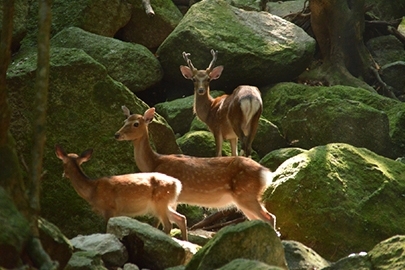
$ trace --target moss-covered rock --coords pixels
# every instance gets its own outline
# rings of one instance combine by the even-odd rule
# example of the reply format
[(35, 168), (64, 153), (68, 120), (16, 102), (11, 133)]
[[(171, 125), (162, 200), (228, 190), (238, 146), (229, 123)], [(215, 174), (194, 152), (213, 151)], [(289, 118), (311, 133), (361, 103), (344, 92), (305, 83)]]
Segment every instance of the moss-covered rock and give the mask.
[(259, 163), (273, 171), (274, 171), (285, 161), (292, 157), (307, 151), (307, 150), (304, 149), (291, 147), (292, 148), (283, 148), (272, 151), (266, 155), (261, 159)]
[(284, 255), (284, 250), (281, 242), (273, 228), (268, 224), (262, 221), (247, 221), (233, 226), (229, 226), (222, 229), (201, 249), (198, 251), (187, 265), (185, 269), (191, 269), (195, 270), (202, 269), (218, 269), (234, 259), (242, 258), (260, 261), (270, 265), (277, 266), (283, 269), (287, 269), (287, 266)]
[[(405, 137), (400, 135), (405, 133), (405, 104), (399, 101), (381, 96), (360, 88), (355, 88), (346, 86), (314, 87), (293, 83), (281, 83), (262, 90), (262, 95), (264, 107), (263, 116), (264, 117), (278, 126), (283, 134), (288, 134), (291, 139), (303, 139), (308, 140), (313, 139), (313, 145), (319, 145), (327, 143), (327, 141), (316, 141), (314, 137), (308, 134), (309, 130), (317, 130), (319, 135), (325, 132), (334, 135), (338, 134), (338, 128), (341, 127), (349, 128), (350, 124), (346, 126), (346, 121), (353, 116), (345, 110), (349, 108), (351, 112), (357, 112), (358, 118), (362, 117), (359, 111), (369, 112), (369, 115), (379, 115), (380, 122), (376, 122), (377, 127), (373, 127), (375, 119), (369, 119), (370, 122), (358, 123), (353, 127), (359, 131), (353, 134), (353, 137), (359, 137), (363, 141), (370, 140), (370, 137), (366, 139), (368, 133), (374, 141), (374, 144), (378, 144), (380, 149), (384, 145), (388, 145), (393, 144), (389, 153), (379, 153), (393, 157), (402, 156), (405, 151)], [(301, 121), (301, 127), (307, 123), (306, 130), (299, 130), (302, 136), (298, 138), (293, 138), (289, 128), (297, 128), (291, 123), (295, 121), (297, 122)], [(317, 111), (308, 111), (312, 114), (305, 119), (306, 109), (313, 107), (320, 102), (324, 102), (324, 106), (319, 105)], [(388, 134), (390, 138), (387, 137), (385, 120), (384, 112), (388, 118), (389, 129)], [(366, 147), (363, 142), (362, 146), (375, 150), (376, 145), (369, 143)], [(301, 108), (301, 117), (296, 121), (294, 117)], [(287, 125), (288, 120), (284, 118), (290, 113), (291, 125)], [(335, 119), (341, 119), (341, 123), (334, 123)], [(320, 118), (325, 118), (323, 122), (316, 121)], [(296, 146), (300, 146), (299, 142), (294, 141)], [(306, 135), (302, 135), (306, 131)], [(325, 115), (327, 112), (329, 116)]]
[(405, 225), (405, 219), (401, 213), (405, 206), (403, 198), (405, 191), (405, 165), (378, 155), (364, 148), (358, 148), (345, 144), (329, 144), (324, 146), (320, 146), (286, 160), (275, 172), (274, 181), (264, 194), (267, 209), (277, 216), (277, 226), (284, 237), (298, 241), (313, 249), (328, 260), (335, 260), (354, 252), (358, 252), (370, 249), (379, 242), (391, 236), (402, 232)]
[(259, 124), (257, 132), (255, 137), (252, 143), (252, 148), (257, 152), (260, 157), (263, 157), (270, 152), (277, 149), (283, 148), (288, 146), (287, 142), (280, 132), (277, 126), (272, 123), (265, 118), (261, 117), (259, 120)]
[[(68, 1), (62, 0), (54, 0), (52, 3), (52, 14), (51, 37), (66, 28), (74, 26), (95, 34), (109, 37), (113, 37), (120, 28), (127, 24), (131, 16), (131, 5), (125, 1), (93, 0), (72, 0)], [(30, 1), (30, 11), (27, 17), (28, 21), (27, 25), (28, 29), (28, 34), (23, 42), (24, 48), (35, 47), (37, 43), (38, 25), (38, 1)]]
[(122, 83), (133, 92), (142, 91), (156, 84), (162, 79), (163, 75), (161, 67), (159, 62), (153, 54), (145, 47), (141, 45), (125, 42), (112, 38), (98, 35), (88, 32), (76, 27), (69, 27), (60, 32), (51, 39), (51, 47), (76, 48), (81, 49), (105, 67), (109, 75), (115, 80)]
[(315, 41), (301, 29), (289, 22), (265, 12), (246, 11), (230, 6), (226, 1), (218, 0), (200, 1), (192, 6), (176, 28), (160, 46), (157, 52), (165, 73), (164, 78), (178, 86), (190, 87), (188, 82), (182, 76), (179, 70), (179, 65), (185, 65), (184, 60), (181, 56), (183, 51), (191, 53), (191, 58), (195, 67), (201, 69), (205, 69), (211, 60), (210, 49), (219, 50), (217, 64), (226, 66), (220, 79), (212, 82), (212, 89), (222, 89), (228, 92), (232, 91), (235, 87), (241, 84), (266, 85), (267, 83), (291, 79), (297, 76), (307, 67), (315, 49)]
[[(215, 140), (213, 134), (209, 131), (191, 131), (176, 140), (181, 149), (184, 154), (192, 156), (203, 157), (212, 157), (216, 156), (216, 149)], [(230, 148), (230, 143), (226, 141), (223, 143), (222, 154), (224, 156), (229, 156), (231, 151)]]
[(369, 253), (370, 258), (374, 269), (388, 270), (393, 269), (405, 269), (405, 235), (396, 235), (377, 244)]
[(169, 0), (155, 0), (150, 3), (155, 13), (155, 15), (151, 17), (145, 13), (145, 9), (141, 1), (133, 0), (126, 1), (132, 5), (132, 15), (129, 21), (117, 34), (117, 38), (130, 42), (141, 44), (150, 49), (155, 51), (157, 48), (175, 28), (183, 17), (179, 9), (175, 6), (173, 2)]
[(244, 259), (240, 258), (242, 259), (236, 259), (228, 263), (220, 268), (217, 269), (222, 270), (244, 270), (248, 269), (263, 270), (280, 270), (285, 269), (275, 266), (271, 266), (265, 263), (256, 260), (252, 260)]
[(290, 109), (281, 122), (281, 126), (287, 141), (298, 147), (309, 149), (315, 146), (320, 145), (337, 142), (344, 142), (359, 147), (365, 147), (381, 155), (393, 157), (391, 140), (389, 134), (389, 124), (387, 115), (383, 111), (377, 110), (372, 107), (359, 102), (349, 100), (327, 99), (321, 98), (316, 100), (298, 105)]
[[(90, 209), (89, 205), (80, 197), (76, 193), (68, 180), (62, 178), (62, 165), (54, 153), (54, 145), (58, 143), (64, 146), (68, 152), (80, 152), (90, 148), (94, 149), (94, 158), (84, 165), (86, 173), (91, 177), (129, 173), (136, 172), (132, 144), (115, 141), (114, 134), (122, 126), (122, 122), (125, 118), (121, 109), (121, 105), (127, 105), (132, 111), (142, 113), (149, 107), (140, 100), (122, 84), (111, 79), (107, 74), (106, 68), (80, 49), (55, 48), (51, 50), (49, 91), (47, 115), (47, 139), (44, 151), (44, 159), (43, 168), (45, 172), (42, 178), (41, 203), (42, 215), (48, 220), (58, 226), (67, 237), (104, 231), (105, 225), (102, 219)], [(17, 58), (10, 67), (7, 81), (12, 118), (11, 132), (16, 140), (16, 148), (22, 159), (28, 163), (31, 159), (30, 152), (32, 141), (32, 127), (35, 90), (36, 51), (21, 58)], [(158, 115), (150, 126), (151, 136), (159, 153), (172, 153), (178, 151), (173, 132), (162, 117)]]

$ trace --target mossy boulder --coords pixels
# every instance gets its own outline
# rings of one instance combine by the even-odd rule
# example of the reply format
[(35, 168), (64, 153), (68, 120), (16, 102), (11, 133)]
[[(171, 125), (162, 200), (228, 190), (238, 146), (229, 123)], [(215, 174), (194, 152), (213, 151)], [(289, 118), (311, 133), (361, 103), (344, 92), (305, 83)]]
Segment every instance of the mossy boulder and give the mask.
[(226, 227), (222, 229), (206, 244), (198, 251), (186, 266), (186, 270), (191, 269), (195, 270), (202, 269), (217, 269), (225, 265), (229, 262), (235, 259), (241, 258), (260, 261), (267, 264), (279, 267), (287, 270), (287, 266), (284, 255), (284, 250), (281, 241), (272, 227), (265, 222), (256, 220), (243, 222), (236, 225)]
[(374, 269), (388, 270), (393, 269), (405, 269), (405, 235), (395, 235), (377, 244), (368, 254), (371, 260)]
[(402, 232), (405, 225), (405, 219), (401, 213), (405, 207), (403, 197), (405, 193), (405, 164), (380, 156), (364, 148), (358, 148), (345, 144), (329, 144), (324, 146), (319, 146), (289, 159), (279, 166), (274, 175), (274, 180), (272, 184), (266, 191), (263, 197), (268, 210), (277, 216), (277, 227), (285, 238), (298, 241), (313, 249), (328, 260), (335, 260), (354, 252), (369, 250), (379, 242), (391, 236)]
[[(114, 138), (114, 134), (122, 125), (125, 118), (121, 109), (121, 105), (126, 105), (134, 112), (143, 113), (148, 107), (122, 84), (113, 80), (107, 73), (107, 69), (83, 51), (79, 49), (53, 48), (51, 51), (49, 89), (47, 115), (47, 139), (44, 151), (43, 174), (41, 188), (41, 204), (42, 216), (59, 227), (67, 237), (105, 231), (105, 226), (104, 222), (75, 191), (68, 180), (62, 178), (62, 164), (56, 157), (54, 151), (55, 144), (60, 144), (69, 152), (80, 153), (89, 148), (95, 149), (93, 159), (84, 165), (84, 171), (91, 177), (129, 173), (137, 171), (134, 161), (133, 152), (133, 146), (129, 143), (117, 142)], [(30, 162), (30, 153), (32, 145), (32, 128), (35, 94), (36, 51), (21, 58), (16, 57), (9, 69), (7, 81), (12, 118), (11, 131), (16, 141), (16, 148), (23, 161)], [(173, 132), (162, 117), (158, 115), (150, 126), (151, 136), (157, 150), (161, 153), (175, 153), (179, 150), (175, 140)]]
[(158, 47), (176, 27), (183, 17), (179, 9), (175, 6), (173, 2), (169, 0), (155, 0), (150, 3), (155, 13), (152, 17), (146, 14), (142, 1), (132, 0), (127, 1), (131, 6), (131, 18), (125, 26), (120, 29), (116, 36), (118, 38), (124, 41), (141, 44), (155, 52)]
[(181, 87), (190, 87), (190, 82), (184, 79), (179, 70), (179, 66), (186, 64), (182, 56), (183, 51), (191, 53), (190, 58), (197, 69), (206, 69), (212, 58), (209, 50), (214, 49), (219, 51), (217, 64), (225, 67), (220, 79), (212, 82), (212, 89), (221, 89), (227, 92), (231, 91), (237, 86), (241, 84), (265, 85), (274, 82), (292, 79), (301, 73), (308, 65), (312, 58), (315, 48), (315, 41), (300, 28), (289, 22), (278, 17), (265, 12), (246, 11), (234, 7), (222, 0), (206, 0), (192, 5), (176, 28), (158, 48), (157, 53), (165, 73), (164, 79), (177, 85), (176, 90)]
[(76, 48), (81, 49), (106, 68), (109, 75), (115, 80), (122, 83), (134, 93), (140, 91), (144, 90), (157, 84), (162, 79), (163, 75), (162, 69), (159, 62), (153, 54), (145, 47), (139, 44), (135, 44), (121, 41), (113, 38), (98, 35), (88, 32), (76, 27), (70, 27), (61, 31), (51, 39), (51, 47)]
[(300, 148), (291, 147), (289, 148), (282, 148), (272, 151), (266, 155), (261, 159), (259, 163), (273, 171), (274, 171), (285, 161), (292, 157), (307, 151), (307, 150)]
[[(176, 140), (181, 149), (183, 153), (190, 156), (205, 157), (216, 157), (216, 147), (215, 140), (213, 134), (209, 131), (191, 131)], [(230, 147), (230, 143), (226, 141), (223, 143), (222, 150), (222, 156), (228, 156), (231, 152)]]
[[(322, 140), (318, 140), (323, 133), (328, 133), (335, 137), (337, 143), (336, 135), (340, 134), (346, 136), (346, 141), (338, 141), (352, 143), (357, 140), (361, 143), (360, 147), (366, 147), (381, 154), (392, 158), (402, 156), (405, 152), (405, 137), (400, 134), (405, 134), (405, 104), (397, 100), (387, 98), (360, 88), (346, 86), (314, 87), (293, 83), (280, 83), (262, 90), (262, 96), (264, 105), (263, 116), (278, 126), (282, 134), (289, 137), (294, 146), (301, 147), (299, 140), (304, 140), (303, 148), (327, 143), (332, 141), (326, 139), (326, 135)], [(350, 127), (354, 128), (358, 132), (348, 132)], [(344, 134), (344, 131), (351, 133), (351, 138)], [(361, 122), (363, 111), (365, 116)], [(314, 131), (317, 136), (312, 136)], [(387, 117), (388, 122), (384, 119)]]

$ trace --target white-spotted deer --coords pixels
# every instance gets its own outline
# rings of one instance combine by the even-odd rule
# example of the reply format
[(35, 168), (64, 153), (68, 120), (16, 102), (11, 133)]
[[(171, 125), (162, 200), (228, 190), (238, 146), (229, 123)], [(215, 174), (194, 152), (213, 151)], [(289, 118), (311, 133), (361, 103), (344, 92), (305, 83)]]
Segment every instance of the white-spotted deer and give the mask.
[(214, 98), (210, 95), (210, 89), (209, 85), (210, 81), (218, 79), (221, 75), (224, 66), (214, 67), (217, 56), (217, 52), (211, 49), (212, 60), (206, 70), (199, 70), (194, 67), (189, 57), (189, 53), (183, 52), (183, 56), (188, 66), (180, 66), (180, 71), (185, 78), (193, 81), (194, 85), (194, 111), (199, 119), (205, 123), (214, 135), (216, 146), (216, 152), (217, 156), (222, 156), (222, 144), (224, 139), (230, 141), (232, 155), (237, 156), (237, 149), (238, 137), (241, 141), (241, 154), (250, 157), (252, 149), (251, 145), (257, 131), (259, 119), (263, 109), (261, 95), (259, 89), (253, 86), (245, 85), (238, 86), (231, 95), (224, 95)]
[(73, 153), (67, 154), (60, 145), (56, 145), (55, 150), (56, 156), (63, 161), (64, 175), (71, 180), (73, 186), (77, 193), (91, 205), (95, 211), (99, 213), (108, 221), (109, 218), (119, 216), (126, 216), (133, 217), (147, 214), (151, 214), (158, 218), (162, 224), (166, 233), (170, 233), (172, 221), (180, 228), (183, 240), (187, 240), (186, 218), (182, 215), (175, 211), (178, 196), (183, 186), (179, 180), (167, 175), (160, 173), (136, 173), (103, 177), (96, 179), (91, 179), (85, 175), (81, 168), (81, 164), (89, 160), (92, 154), (91, 149), (85, 151), (80, 155)]
[(134, 146), (135, 161), (138, 168), (144, 172), (150, 172), (154, 171), (166, 174), (175, 177), (181, 181), (183, 187), (178, 198), (178, 203), (183, 203), (214, 208), (222, 208), (235, 205), (244, 213), (247, 218), (252, 220), (259, 219), (267, 222), (275, 228), (275, 216), (268, 212), (260, 202), (260, 198), (264, 189), (272, 180), (272, 173), (266, 168), (249, 158), (238, 156), (204, 158), (200, 158), (182, 155), (162, 155), (153, 151), (149, 143), (148, 126), (154, 117), (155, 109), (153, 108), (148, 109), (143, 115), (133, 114), (123, 105), (124, 114), (127, 116), (123, 127), (115, 133), (115, 138), (120, 141), (132, 141)]

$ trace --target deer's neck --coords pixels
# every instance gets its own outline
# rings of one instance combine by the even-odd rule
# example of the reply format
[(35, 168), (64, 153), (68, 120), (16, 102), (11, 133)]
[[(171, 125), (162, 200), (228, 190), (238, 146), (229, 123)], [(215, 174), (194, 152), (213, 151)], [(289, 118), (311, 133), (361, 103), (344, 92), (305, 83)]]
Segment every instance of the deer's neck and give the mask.
[(70, 180), (74, 188), (79, 195), (86, 200), (90, 199), (92, 195), (96, 185), (96, 181), (91, 180), (88, 176), (86, 176), (80, 167), (80, 166), (75, 163), (73, 163), (68, 165), (65, 171), (65, 173)]
[(206, 122), (210, 113), (212, 106), (212, 104), (214, 100), (210, 94), (209, 88), (204, 95), (200, 95), (197, 93), (194, 94), (194, 111), (197, 116), (201, 121)]
[(147, 133), (147, 136), (145, 136), (139, 139), (133, 141), (134, 149), (135, 162), (140, 171), (145, 172), (152, 172), (157, 166), (157, 164), (159, 156), (160, 155), (155, 152), (154, 152), (150, 145), (149, 141), (149, 137)]

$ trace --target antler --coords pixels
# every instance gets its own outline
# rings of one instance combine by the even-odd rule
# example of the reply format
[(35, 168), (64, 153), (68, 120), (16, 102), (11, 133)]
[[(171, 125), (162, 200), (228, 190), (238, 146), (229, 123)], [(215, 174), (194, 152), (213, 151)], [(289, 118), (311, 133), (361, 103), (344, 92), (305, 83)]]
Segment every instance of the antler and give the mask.
[(192, 54), (184, 52), (182, 54), (184, 59), (187, 63), (187, 64), (191, 70), (196, 70), (196, 69), (193, 65), (190, 59), (188, 57)]
[(217, 59), (217, 55), (218, 51), (214, 51), (216, 50), (211, 49), (211, 53), (213, 57), (213, 58), (208, 67), (207, 70), (212, 71), (213, 68)]

